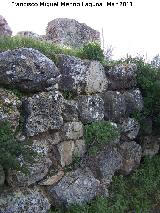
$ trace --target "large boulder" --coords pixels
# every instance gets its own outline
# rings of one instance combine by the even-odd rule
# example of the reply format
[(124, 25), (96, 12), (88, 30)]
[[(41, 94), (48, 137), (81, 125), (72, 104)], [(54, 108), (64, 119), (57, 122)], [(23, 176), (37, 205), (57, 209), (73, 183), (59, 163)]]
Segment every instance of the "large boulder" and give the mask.
[(25, 132), (28, 136), (32, 136), (45, 132), (49, 130), (60, 129), (63, 123), (63, 119), (61, 115), (62, 111), (62, 107), (63, 99), (62, 95), (57, 91), (51, 91), (49, 92), (43, 92), (39, 94), (36, 94), (31, 97), (25, 98), (24, 103), (23, 101), (24, 110), (26, 115), (25, 126)]
[(0, 15), (0, 36), (11, 36), (12, 35), (12, 31), (4, 17)]
[(0, 212), (3, 213), (32, 213), (47, 213), (50, 208), (51, 205), (50, 205), (49, 201), (43, 192), (39, 189), (35, 187), (32, 187), (32, 189), (27, 188), (23, 189), (16, 189), (8, 191), (8, 190), (3, 191), (0, 195)]
[(134, 141), (129, 141), (131, 142), (123, 142), (120, 146), (118, 150), (122, 156), (122, 165), (120, 171), (122, 174), (127, 175), (132, 171), (136, 169), (139, 165), (141, 160), (142, 154), (142, 150), (141, 146)]
[(126, 104), (124, 95), (117, 91), (109, 91), (105, 92), (103, 97), (104, 101), (104, 114), (105, 120), (110, 120), (114, 122), (119, 122), (119, 120), (124, 117), (125, 117), (126, 109)]
[(52, 162), (50, 158), (51, 145), (49, 144), (52, 142), (50, 137), (45, 136), (43, 137), (38, 137), (34, 139), (33, 138), (32, 149), (35, 153), (34, 159), (33, 162), (27, 163), (22, 159), (19, 159), (21, 163), (21, 165), (24, 165), (28, 171), (28, 173), (27, 174), (23, 173), (20, 171), (16, 171), (10, 170), (8, 173), (7, 181), (10, 186), (28, 186), (37, 182), (38, 181), (42, 180), (47, 174), (52, 164)]
[(61, 54), (57, 56), (57, 65), (60, 71), (62, 76), (59, 86), (60, 90), (70, 92), (74, 94), (89, 94), (100, 93), (107, 89), (108, 83), (107, 79), (106, 78), (104, 69), (100, 62), (96, 61), (82, 60), (78, 58), (71, 56)]
[(131, 89), (136, 86), (137, 83), (136, 78), (137, 72), (137, 68), (136, 64), (121, 64), (117, 65), (108, 70), (106, 70), (106, 75), (109, 80), (109, 89), (112, 90), (120, 90)]
[(21, 49), (10, 50), (0, 53), (0, 84), (14, 87), (26, 92), (41, 91), (48, 89), (55, 86), (55, 84), (59, 81), (60, 75), (58, 68), (55, 65), (51, 60), (37, 50), (30, 48), (19, 48)]
[(26, 37), (32, 38), (35, 39), (41, 39), (41, 36), (31, 31), (21, 31), (17, 33), (17, 36)]
[(78, 106), (80, 121), (81, 119), (82, 123), (89, 123), (97, 121), (100, 121), (104, 119), (104, 103), (102, 98), (98, 95), (94, 95), (90, 96), (79, 96), (78, 99)]
[(133, 113), (138, 111), (138, 112), (142, 111), (143, 107), (143, 98), (141, 93), (139, 89), (132, 89), (134, 90), (130, 90), (123, 93), (124, 97), (125, 97), (126, 107), (126, 115), (129, 115)]
[(83, 23), (80, 23), (73, 19), (62, 18), (58, 18), (49, 22), (46, 31), (46, 37), (48, 40), (52, 40), (55, 43), (57, 43), (63, 46), (78, 47), (82, 46), (84, 43), (91, 42), (100, 42), (100, 33)]
[(86, 161), (86, 165), (90, 168), (96, 178), (101, 180), (106, 186), (109, 185), (112, 180), (112, 178), (117, 171), (122, 167), (122, 157), (115, 147), (109, 146), (106, 147), (106, 148), (95, 156), (91, 156), (87, 157)]
[(63, 205), (68, 206), (72, 204), (84, 204), (90, 201), (100, 193), (100, 182), (96, 179), (95, 178), (92, 173), (87, 167), (86, 169), (82, 170), (83, 169), (78, 169), (74, 171), (68, 173), (61, 179), (57, 185), (53, 186), (50, 187), (48, 191), (50, 195), (50, 197), (54, 205)]
[(18, 128), (20, 115), (19, 109), (21, 105), (21, 101), (19, 100), (17, 96), (14, 95), (14, 93), (8, 90), (1, 88), (0, 89), (0, 122), (2, 122), (6, 121), (10, 122), (12, 129), (12, 130), (16, 130), (17, 126)]

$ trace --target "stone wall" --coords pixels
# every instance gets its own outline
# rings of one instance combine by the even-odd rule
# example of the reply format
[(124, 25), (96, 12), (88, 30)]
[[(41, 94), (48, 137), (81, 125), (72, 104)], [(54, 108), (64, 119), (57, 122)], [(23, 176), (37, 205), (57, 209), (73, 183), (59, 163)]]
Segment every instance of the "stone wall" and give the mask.
[[(103, 67), (100, 62), (84, 60), (71, 56), (59, 54), (55, 63), (38, 51), (30, 48), (21, 48), (14, 50), (0, 53), (0, 122), (9, 121), (16, 136), (20, 144), (29, 139), (32, 143), (31, 147), (37, 154), (34, 158), (34, 162), (26, 164), (30, 173), (25, 174), (20, 171), (9, 170), (7, 175), (0, 164), (0, 211), (3, 213), (31, 213), (45, 213), (50, 209), (51, 205), (56, 206), (62, 205), (65, 206), (75, 203), (83, 204), (90, 201), (98, 195), (108, 196), (108, 188), (115, 173), (126, 175), (137, 168), (140, 163), (142, 155), (151, 154), (135, 141), (141, 125), (131, 115), (136, 111), (141, 111), (143, 107), (143, 100), (142, 95), (137, 85), (136, 76), (138, 71), (135, 64), (122, 64), (116, 65), (110, 68)], [(105, 145), (102, 150), (98, 151), (96, 155), (89, 155), (84, 135), (84, 129), (85, 125), (103, 121), (108, 121), (120, 131), (120, 136)], [(80, 162), (74, 166), (71, 164), (76, 156), (80, 157)], [(21, 95), (17, 97), (13, 91), (20, 91)], [(155, 148), (159, 151), (159, 143)]]

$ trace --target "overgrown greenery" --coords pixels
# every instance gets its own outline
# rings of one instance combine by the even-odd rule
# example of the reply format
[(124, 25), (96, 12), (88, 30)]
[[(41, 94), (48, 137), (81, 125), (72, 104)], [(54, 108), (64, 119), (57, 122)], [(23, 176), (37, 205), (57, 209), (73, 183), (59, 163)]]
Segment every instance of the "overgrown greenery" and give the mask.
[(95, 154), (101, 149), (108, 143), (109, 143), (119, 137), (119, 133), (120, 135), (118, 128), (114, 126), (111, 122), (105, 121), (99, 121), (101, 122), (96, 122), (89, 124), (85, 125), (84, 130), (84, 135), (86, 144), (90, 154)]
[(33, 48), (38, 50), (52, 60), (56, 62), (57, 59), (56, 54), (64, 54), (73, 56), (78, 57), (83, 59), (87, 59), (94, 60), (103, 61), (104, 57), (103, 51), (98, 43), (94, 43), (94, 42), (86, 44), (81, 48), (77, 48), (77, 49), (61, 47), (60, 46), (50, 42), (40, 40), (27, 37), (24, 37), (16, 36), (14, 37), (0, 37), (0, 52), (2, 52), (8, 50), (12, 50), (18, 48)]
[(152, 158), (145, 158), (140, 168), (135, 171), (132, 175), (126, 177), (120, 176), (113, 177), (113, 181), (110, 188), (109, 187), (110, 197), (108, 198), (100, 197), (93, 201), (89, 204), (84, 206), (74, 205), (65, 211), (60, 210), (53, 210), (49, 213), (60, 213), (64, 212), (69, 213), (123, 213), (129, 213), (133, 212), (140, 213), (159, 212), (160, 206), (160, 156), (156, 156)]
[(23, 159), (24, 162), (32, 162), (34, 159), (35, 153), (31, 148), (31, 143), (30, 141), (20, 142), (17, 141), (13, 132), (12, 131), (11, 126), (8, 122), (4, 122), (0, 124), (0, 163), (5, 171), (9, 171), (7, 170), (10, 169), (19, 170), (26, 173), (27, 171), (27, 169), (25, 165), (21, 165), (21, 161), (17, 159)]
[(102, 62), (104, 61), (104, 55), (103, 51), (100, 46), (99, 43), (93, 42), (89, 42), (91, 43), (84, 44), (84, 46), (82, 47), (80, 56), (83, 58), (91, 60), (96, 60)]

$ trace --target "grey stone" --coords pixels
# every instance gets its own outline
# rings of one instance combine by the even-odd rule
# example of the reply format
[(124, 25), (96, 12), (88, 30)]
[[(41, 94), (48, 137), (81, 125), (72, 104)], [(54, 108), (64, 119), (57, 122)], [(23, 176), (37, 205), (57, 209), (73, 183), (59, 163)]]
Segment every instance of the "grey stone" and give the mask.
[(131, 142), (125, 142), (120, 145), (119, 150), (120, 154), (121, 154), (123, 159), (122, 164), (122, 168), (121, 166), (120, 172), (125, 175), (127, 175), (132, 171), (134, 170), (139, 166), (142, 155), (142, 150), (140, 145), (133, 141), (129, 141)]
[(133, 90), (132, 90), (124, 92), (125, 99), (126, 103), (126, 115), (129, 115), (137, 111), (142, 111), (143, 107), (143, 98), (141, 93), (139, 89), (135, 89)]
[(53, 92), (44, 92), (37, 94), (36, 94), (31, 97), (26, 98), (23, 103), (24, 107), (24, 110), (26, 114), (25, 129), (25, 131), (28, 136), (32, 136), (45, 132), (49, 130), (60, 129), (63, 123), (63, 119), (61, 115), (62, 111), (62, 107), (63, 99), (62, 95), (57, 91)]
[(66, 122), (68, 123), (64, 123), (64, 125), (62, 129), (62, 136), (64, 140), (76, 140), (83, 137), (83, 124), (80, 122)]
[(49, 22), (46, 31), (46, 38), (53, 41), (55, 43), (57, 43), (63, 46), (79, 47), (88, 42), (93, 42), (97, 41), (100, 42), (100, 33), (83, 23), (79, 23), (79, 22), (73, 19), (62, 18), (58, 18)]
[(0, 88), (0, 122), (7, 121), (9, 121), (11, 125), (12, 129), (13, 130), (15, 131), (19, 124), (20, 113), (19, 111), (21, 104), (21, 102), (12, 92), (5, 89)]
[(25, 164), (29, 172), (28, 174), (25, 174), (20, 171), (16, 171), (10, 170), (8, 173), (7, 181), (10, 186), (28, 186), (37, 182), (38, 181), (42, 180), (47, 174), (51, 165), (52, 165), (52, 162), (50, 158), (50, 149), (51, 151), (50, 142), (50, 137), (49, 139), (46, 137), (40, 138), (40, 137), (36, 139), (33, 139), (32, 149), (36, 154), (34, 158), (34, 161), (30, 163), (25, 163), (25, 162), (21, 157), (19, 160), (22, 166), (23, 165)]
[(5, 213), (47, 213), (51, 206), (49, 200), (41, 190), (35, 187), (32, 187), (32, 189), (26, 188), (16, 189), (7, 191), (7, 190), (2, 192), (0, 195), (0, 212)]
[(26, 37), (32, 38), (35, 39), (41, 39), (41, 36), (31, 31), (21, 31), (17, 33), (17, 36)]
[(107, 91), (109, 92), (105, 92), (103, 97), (104, 99), (104, 112), (105, 120), (109, 120), (115, 122), (119, 122), (120, 119), (124, 117), (125, 117), (126, 109), (126, 105), (124, 95), (117, 91)]
[(143, 136), (140, 141), (142, 148), (142, 155), (145, 156), (151, 156), (151, 157), (157, 154), (158, 154), (160, 147), (160, 137), (158, 136), (154, 136), (150, 135), (152, 136)]
[(76, 140), (74, 143), (75, 147), (74, 145), (74, 156), (83, 157), (86, 151), (86, 145), (84, 140)]
[(63, 177), (57, 185), (50, 188), (49, 191), (50, 196), (54, 204), (55, 202), (56, 204), (57, 205), (61, 205), (60, 204), (68, 206), (72, 204), (84, 204), (90, 201), (100, 193), (100, 182), (96, 179), (95, 179), (93, 175), (89, 169), (81, 170), (83, 169), (77, 169), (77, 170), (67, 173), (65, 177)]
[(61, 54), (57, 56), (57, 65), (60, 71), (62, 76), (59, 86), (60, 90), (64, 91), (68, 91), (74, 94), (89, 94), (100, 93), (107, 89), (108, 83), (103, 66), (97, 61), (82, 60), (78, 58), (71, 56)]
[(100, 121), (104, 119), (104, 102), (102, 98), (98, 95), (94, 95), (90, 96), (79, 96), (78, 99), (78, 106), (80, 121), (81, 119), (82, 123), (89, 123), (97, 121)]
[(4, 184), (5, 180), (5, 174), (2, 166), (0, 164), (0, 186), (2, 186)]
[(59, 154), (60, 158), (59, 156), (60, 160), (60, 164), (63, 168), (64, 167), (72, 163), (73, 154), (74, 150), (74, 141), (70, 140), (66, 141), (64, 141), (57, 145), (58, 151), (57, 149), (58, 153), (56, 153), (57, 157)]
[(37, 50), (30, 48), (19, 48), (21, 49), (10, 50), (0, 53), (0, 84), (4, 85), (8, 85), (19, 89), (23, 91), (29, 92), (38, 91), (42, 91), (54, 85), (58, 82), (59, 82), (60, 76), (59, 70), (51, 60)]
[(73, 100), (64, 100), (63, 109), (62, 114), (64, 121), (78, 121), (78, 106), (77, 101)]
[(127, 118), (123, 119), (123, 120), (120, 125), (121, 135), (121, 140), (132, 140), (136, 138), (138, 134), (140, 129), (140, 125), (138, 121), (133, 118)]
[(137, 73), (137, 68), (136, 64), (121, 64), (117, 65), (108, 70), (106, 70), (106, 75), (110, 82), (109, 85), (109, 90), (120, 90), (131, 89), (135, 87), (137, 83), (136, 79)]
[(12, 31), (4, 17), (0, 15), (0, 36), (11, 36), (12, 35)]
[(108, 146), (106, 147), (105, 147), (104, 151), (99, 152), (98, 155), (94, 156), (90, 156), (86, 161), (87, 166), (89, 167), (94, 174), (96, 178), (101, 179), (102, 182), (105, 183), (106, 186), (110, 184), (115, 173), (116, 172), (121, 168), (122, 164), (122, 157), (119, 152), (118, 152), (116, 147)]

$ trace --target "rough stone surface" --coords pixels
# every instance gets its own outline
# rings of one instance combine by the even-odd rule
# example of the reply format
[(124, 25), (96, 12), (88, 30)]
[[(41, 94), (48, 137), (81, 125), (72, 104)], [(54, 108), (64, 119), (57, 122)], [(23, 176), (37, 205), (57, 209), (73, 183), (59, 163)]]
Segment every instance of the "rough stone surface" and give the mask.
[(98, 95), (94, 95), (90, 96), (79, 96), (78, 101), (78, 106), (80, 121), (81, 119), (82, 123), (88, 123), (98, 121), (100, 121), (104, 119), (104, 102), (102, 98)]
[(5, 89), (0, 88), (0, 122), (7, 121), (9, 121), (13, 130), (17, 129), (16, 128), (19, 124), (20, 112), (18, 111), (21, 105), (21, 102), (12, 92)]
[(124, 95), (117, 91), (107, 91), (109, 92), (105, 92), (103, 97), (104, 99), (104, 112), (105, 120), (110, 120), (116, 122), (118, 122), (121, 118), (125, 117), (126, 107), (126, 105)]
[(31, 31), (21, 31), (17, 33), (17, 36), (25, 37), (29, 37), (35, 39), (41, 39), (41, 36)]
[(4, 191), (4, 192), (0, 194), (0, 212), (5, 213), (47, 213), (51, 206), (48, 199), (47, 198), (38, 188), (34, 187), (32, 187), (32, 189), (27, 188), (23, 189), (17, 189), (13, 191)]
[(86, 162), (88, 167), (89, 167), (94, 174), (96, 178), (100, 179), (107, 185), (109, 185), (112, 180), (113, 175), (114, 177), (115, 172), (119, 170), (121, 168), (122, 164), (122, 157), (118, 151), (117, 152), (117, 148), (108, 146), (109, 147), (106, 147), (104, 151), (102, 151), (96, 156), (89, 157), (89, 159), (87, 158)]
[(120, 145), (119, 150), (119, 151), (122, 156), (123, 160), (121, 169), (121, 173), (127, 175), (132, 171), (136, 169), (139, 166), (142, 155), (142, 150), (140, 145), (133, 141), (129, 142), (125, 142)]
[(87, 202), (91, 201), (94, 197), (100, 193), (100, 182), (96, 179), (94, 177), (90, 170), (86, 169), (85, 170), (79, 169), (76, 170), (71, 172), (70, 172), (64, 177), (63, 177), (57, 185), (50, 188), (49, 191), (51, 197), (53, 201), (53, 203), (66, 205), (66, 206), (77, 203), (80, 204), (84, 204)]
[(54, 85), (58, 82), (60, 78), (60, 74), (58, 69), (53, 62), (44, 55), (37, 50), (31, 49), (33, 48), (19, 48), (21, 49), (10, 50), (0, 53), (0, 84), (4, 85), (8, 85), (19, 89), (23, 91), (29, 92), (38, 91), (42, 91), (53, 86)]
[(109, 80), (109, 90), (121, 90), (130, 89), (136, 86), (137, 82), (136, 83), (137, 68), (136, 64), (120, 64), (113, 67), (107, 71), (106, 70), (106, 75)]
[(78, 106), (77, 101), (73, 100), (64, 100), (64, 105), (62, 113), (64, 121), (78, 121)]
[(74, 141), (70, 140), (68, 141), (64, 141), (57, 145), (60, 158), (60, 163), (62, 167), (64, 167), (72, 163), (72, 160), (74, 148)]
[(124, 92), (125, 99), (126, 103), (126, 115), (129, 115), (135, 112), (136, 111), (141, 111), (143, 107), (143, 98), (141, 93), (139, 89), (134, 89), (136, 90), (132, 90)]
[(0, 186), (2, 186), (4, 184), (5, 180), (5, 174), (2, 166), (0, 164)]
[(28, 136), (31, 136), (36, 135), (39, 133), (45, 132), (51, 129), (51, 130), (56, 129), (60, 129), (63, 123), (63, 119), (61, 115), (62, 111), (61, 106), (62, 108), (63, 99), (62, 95), (58, 92), (57, 91), (53, 92), (43, 92), (39, 94), (36, 94), (31, 97), (26, 98), (23, 103), (25, 112), (26, 112), (25, 131)]
[(11, 28), (9, 26), (7, 22), (4, 17), (0, 15), (0, 36), (11, 36), (12, 34)]
[(127, 119), (123, 119), (122, 123), (120, 125), (121, 134), (121, 138), (122, 142), (124, 140), (132, 140), (136, 138), (138, 134), (140, 129), (140, 125), (138, 121), (137, 121), (133, 118), (125, 118)]
[(142, 155), (145, 156), (153, 156), (157, 154), (158, 154), (160, 147), (160, 137), (158, 136), (144, 136), (141, 140), (142, 151)]
[(64, 136), (62, 136), (64, 140), (76, 140), (83, 137), (83, 124), (80, 122), (66, 122), (68, 123), (64, 123), (64, 125), (62, 129), (62, 135)]
[(68, 91), (74, 94), (89, 94), (100, 93), (105, 90), (107, 89), (108, 83), (103, 66), (98, 61), (94, 61), (82, 60), (78, 58), (71, 56), (60, 54), (58, 57), (57, 62), (58, 60), (57, 65), (61, 73), (62, 77), (60, 81), (59, 88), (63, 91)]
[(46, 31), (46, 35), (47, 39), (51, 40), (55, 43), (57, 43), (63, 46), (79, 47), (83, 45), (85, 43), (95, 41), (100, 41), (100, 33), (83, 23), (80, 23), (73, 19), (61, 18), (57, 18), (48, 23), (48, 25)]
[(55, 184), (59, 181), (61, 180), (64, 175), (64, 172), (62, 171), (58, 171), (58, 173), (52, 176), (46, 177), (48, 178), (44, 180), (39, 183), (39, 185), (48, 186)]
[[(35, 151), (36, 155), (34, 158), (34, 161), (31, 163), (27, 163), (26, 165), (29, 172), (29, 174), (25, 174), (20, 171), (14, 171), (10, 170), (8, 176), (7, 181), (10, 186), (28, 186), (37, 182), (38, 181), (42, 180), (47, 174), (51, 165), (52, 165), (52, 162), (49, 155), (50, 149), (49, 142), (47, 138), (42, 138), (44, 139), (35, 139), (33, 140), (32, 149)], [(22, 164), (25, 163), (21, 158), (20, 161)]]
[(74, 156), (76, 156), (83, 157), (86, 151), (86, 145), (84, 140), (76, 140), (74, 144), (75, 145), (74, 150)]

